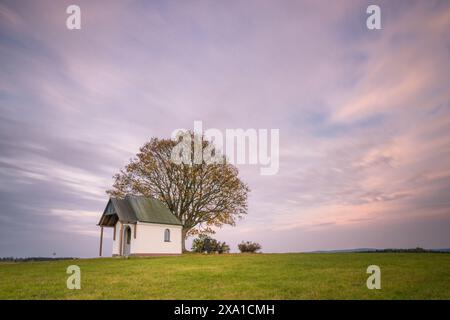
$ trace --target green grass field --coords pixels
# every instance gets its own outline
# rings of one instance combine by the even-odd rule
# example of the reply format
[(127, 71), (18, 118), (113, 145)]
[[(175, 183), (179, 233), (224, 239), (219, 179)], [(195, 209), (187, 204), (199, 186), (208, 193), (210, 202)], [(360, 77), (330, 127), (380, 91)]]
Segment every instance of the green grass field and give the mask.
[[(0, 263), (0, 299), (450, 299), (450, 254), (412, 253), (349, 253), (299, 254), (212, 255), (208, 256), (191, 254), (175, 257), (81, 259), (77, 260), (42, 262)], [(81, 290), (69, 290), (66, 286), (67, 275), (66, 268), (73, 263), (81, 267)], [(368, 290), (366, 286), (367, 277), (366, 268), (373, 264), (381, 266), (381, 290)]]

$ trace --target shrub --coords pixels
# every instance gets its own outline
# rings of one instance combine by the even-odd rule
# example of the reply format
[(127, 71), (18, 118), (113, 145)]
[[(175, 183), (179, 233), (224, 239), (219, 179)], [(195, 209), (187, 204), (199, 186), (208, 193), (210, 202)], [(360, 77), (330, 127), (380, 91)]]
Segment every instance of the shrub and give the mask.
[(242, 252), (240, 253), (246, 253), (246, 252), (250, 253), (254, 253), (259, 250), (261, 249), (261, 245), (257, 243), (248, 241), (244, 242), (244, 241), (238, 245), (238, 249)]
[(194, 240), (192, 244), (192, 251), (195, 252), (199, 253), (208, 252), (206, 253), (216, 252), (220, 254), (223, 253), (228, 253), (230, 250), (229, 246), (224, 242), (220, 242), (206, 235), (202, 234), (197, 238), (195, 239)]
[(201, 253), (207, 251), (206, 244), (208, 242), (212, 240), (212, 238), (211, 238), (206, 235), (201, 234), (197, 237), (199, 238), (194, 239), (192, 245), (192, 251), (194, 252)]
[(224, 242), (218, 242), (217, 248), (216, 248), (218, 253), (220, 254), (225, 253), (229, 253), (230, 249), (230, 247)]

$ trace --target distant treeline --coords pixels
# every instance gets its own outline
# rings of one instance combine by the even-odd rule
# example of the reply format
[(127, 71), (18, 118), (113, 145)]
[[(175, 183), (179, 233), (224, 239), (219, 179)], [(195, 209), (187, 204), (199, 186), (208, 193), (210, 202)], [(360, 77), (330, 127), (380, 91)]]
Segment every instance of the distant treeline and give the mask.
[(376, 249), (372, 251), (366, 251), (369, 252), (378, 252), (387, 253), (391, 252), (396, 253), (450, 253), (450, 249), (426, 249), (418, 247), (416, 248), (411, 248), (405, 249), (397, 248), (377, 249)]
[(364, 248), (348, 249), (338, 250), (318, 251), (313, 251), (310, 253), (450, 253), (450, 248), (427, 249), (419, 247), (415, 248), (387, 248), (383, 249), (369, 248)]
[(6, 257), (2, 257), (1, 259), (0, 257), (0, 262), (23, 262), (42, 261), (47, 261), (66, 260), (72, 260), (77, 258), (69, 257), (54, 257), (56, 258), (50, 257), (30, 257), (22, 258)]

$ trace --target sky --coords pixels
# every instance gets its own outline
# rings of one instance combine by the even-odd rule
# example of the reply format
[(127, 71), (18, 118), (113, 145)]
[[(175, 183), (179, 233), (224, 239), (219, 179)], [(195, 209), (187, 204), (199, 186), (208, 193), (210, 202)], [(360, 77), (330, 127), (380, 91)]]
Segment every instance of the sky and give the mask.
[[(260, 242), (263, 252), (289, 252), (370, 247), (377, 248), (407, 247), (450, 248), (450, 1), (416, 1), (255, 1), (86, 1), (0, 0), (0, 256), (52, 256), (94, 257), (98, 254), (99, 234), (98, 220), (108, 200), (105, 191), (111, 187), (115, 175), (150, 137), (169, 138), (176, 128), (192, 129), (195, 120), (202, 120), (204, 128), (280, 129), (280, 167), (276, 176), (259, 175), (259, 166), (239, 165), (240, 176), (250, 187), (248, 214), (233, 227), (218, 228), (215, 238), (229, 243), (233, 251), (243, 239)], [(381, 9), (382, 30), (369, 30), (366, 26), (368, 4), (378, 4)], [(68, 30), (66, 9), (71, 3), (81, 7), (81, 30)], [(111, 230), (106, 230), (103, 253), (111, 254)]]

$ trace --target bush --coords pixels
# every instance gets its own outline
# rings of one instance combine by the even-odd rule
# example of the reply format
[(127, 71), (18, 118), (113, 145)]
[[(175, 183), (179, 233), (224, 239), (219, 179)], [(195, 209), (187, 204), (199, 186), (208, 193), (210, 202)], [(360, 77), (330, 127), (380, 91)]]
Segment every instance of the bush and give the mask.
[(197, 238), (193, 240), (192, 247), (192, 251), (194, 252), (201, 253), (211, 251), (211, 242), (213, 245), (215, 240), (208, 236), (203, 234), (200, 234)]
[(228, 245), (224, 242), (220, 242), (206, 235), (201, 234), (198, 238), (194, 239), (192, 246), (192, 250), (193, 252), (202, 253), (206, 252), (207, 253), (216, 252), (220, 254), (225, 253), (229, 253), (230, 249)]
[(216, 248), (218, 253), (220, 254), (225, 253), (229, 253), (230, 249), (230, 247), (224, 242), (218, 242), (217, 248)]
[(244, 242), (244, 241), (238, 245), (238, 249), (242, 252), (240, 253), (254, 253), (262, 248), (260, 244), (253, 242), (248, 241)]

